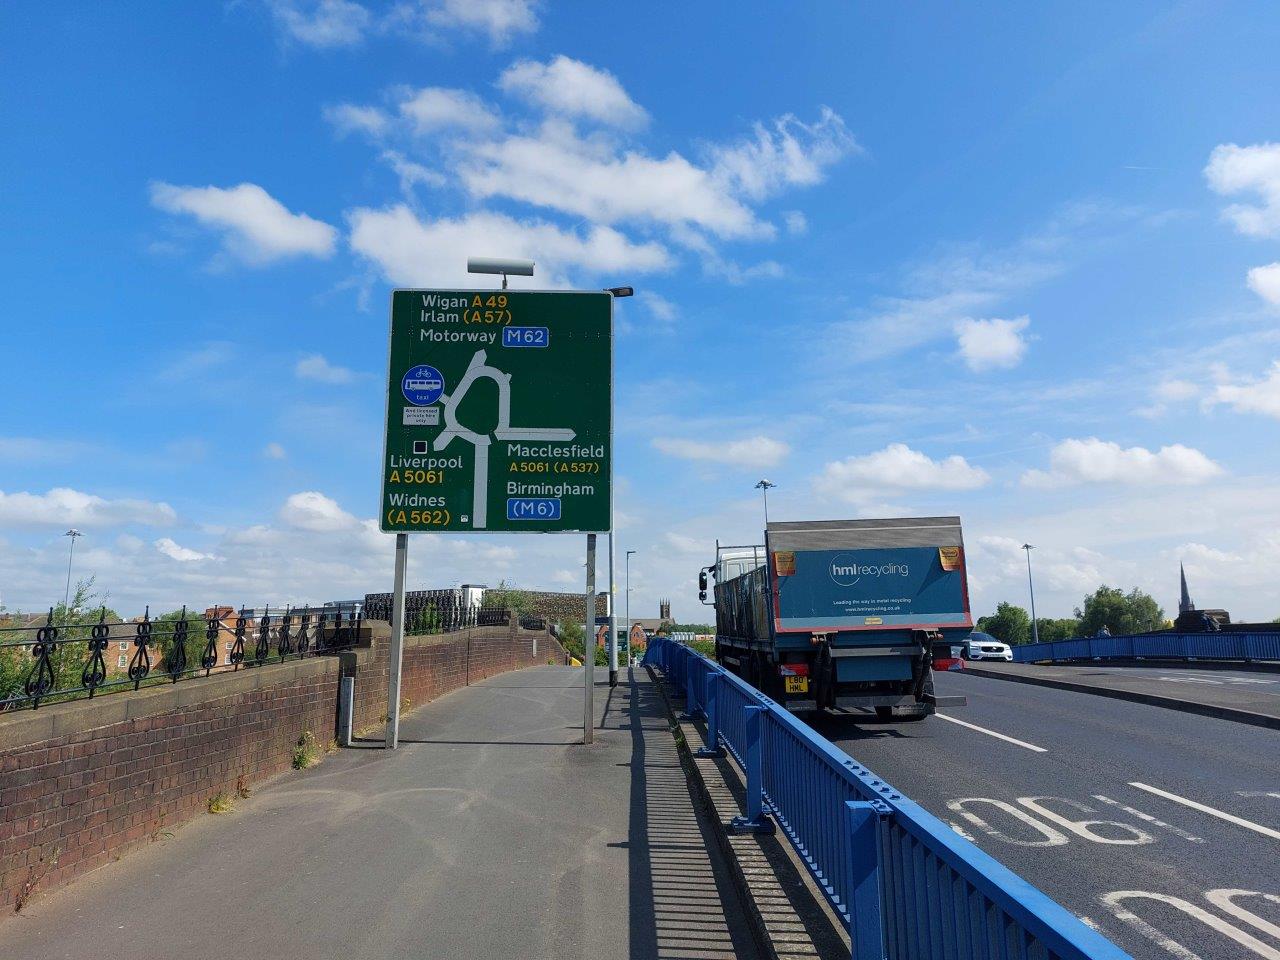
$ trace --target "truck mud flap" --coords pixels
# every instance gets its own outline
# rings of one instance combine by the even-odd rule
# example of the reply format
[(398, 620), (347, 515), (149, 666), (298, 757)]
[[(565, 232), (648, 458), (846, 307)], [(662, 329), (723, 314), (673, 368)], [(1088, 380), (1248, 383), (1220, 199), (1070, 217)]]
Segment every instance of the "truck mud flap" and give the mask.
[(967, 706), (967, 696), (939, 696), (927, 693), (922, 696), (922, 701), (936, 707)]

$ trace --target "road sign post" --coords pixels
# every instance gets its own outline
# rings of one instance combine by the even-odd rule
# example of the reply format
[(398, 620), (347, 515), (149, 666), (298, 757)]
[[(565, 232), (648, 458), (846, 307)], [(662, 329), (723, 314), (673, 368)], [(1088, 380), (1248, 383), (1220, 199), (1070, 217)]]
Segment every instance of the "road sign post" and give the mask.
[[(612, 528), (612, 292), (513, 291), (505, 290), (395, 290), (391, 299), (388, 372), (379, 527), (397, 535), (387, 746), (394, 749), (398, 735), (400, 667), (404, 630), (404, 585), (408, 533), (539, 532), (586, 532), (589, 558), (594, 562), (595, 534)], [(586, 741), (592, 741), (592, 656), (586, 665)], [(594, 563), (588, 570), (588, 630), (594, 621)]]
[(587, 536), (586, 557), (586, 575), (583, 666), (584, 674), (584, 744), (591, 744), (594, 739), (594, 669), (596, 649), (596, 636), (593, 628), (596, 620), (595, 586), (596, 568), (596, 535), (590, 532)]

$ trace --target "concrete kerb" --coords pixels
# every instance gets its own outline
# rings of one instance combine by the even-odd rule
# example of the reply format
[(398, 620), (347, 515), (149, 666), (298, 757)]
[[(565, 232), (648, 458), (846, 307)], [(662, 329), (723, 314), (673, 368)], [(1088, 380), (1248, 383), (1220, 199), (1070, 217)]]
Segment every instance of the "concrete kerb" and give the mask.
[(751, 931), (763, 955), (780, 960), (824, 960), (849, 957), (850, 944), (839, 919), (815, 888), (808, 874), (785, 839), (777, 835), (730, 834), (728, 822), (744, 814), (744, 776), (730, 755), (719, 757), (697, 757), (693, 751), (705, 741), (702, 723), (683, 721), (662, 677), (650, 665), (646, 668), (664, 700), (678, 745), (682, 764), (695, 790), (695, 795), (716, 823), (715, 835), (748, 914)]
[(1018, 675), (972, 667), (966, 664), (965, 672), (977, 676), (1049, 687), (1140, 703), (1224, 720), (1280, 730), (1280, 717), (1234, 708), (1220, 706), (1142, 692), (1104, 687), (1049, 677)]

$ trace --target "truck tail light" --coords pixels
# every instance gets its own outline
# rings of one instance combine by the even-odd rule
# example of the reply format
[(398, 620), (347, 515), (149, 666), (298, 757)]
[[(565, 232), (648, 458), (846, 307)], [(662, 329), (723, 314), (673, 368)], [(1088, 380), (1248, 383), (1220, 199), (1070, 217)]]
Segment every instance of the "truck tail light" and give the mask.
[(805, 677), (809, 676), (809, 665), (804, 663), (797, 663), (785, 664), (779, 664), (779, 672), (781, 676), (796, 676)]

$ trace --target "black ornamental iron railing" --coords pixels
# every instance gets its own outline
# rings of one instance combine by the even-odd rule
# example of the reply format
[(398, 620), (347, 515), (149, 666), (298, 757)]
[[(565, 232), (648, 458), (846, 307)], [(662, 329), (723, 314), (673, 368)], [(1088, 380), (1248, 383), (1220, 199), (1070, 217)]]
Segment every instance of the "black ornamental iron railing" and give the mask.
[(364, 618), (361, 610), (338, 607), (229, 610), (225, 607), (203, 616), (182, 610), (178, 616), (152, 619), (148, 610), (142, 618), (130, 621), (107, 621), (105, 608), (95, 622), (60, 623), (51, 609), (44, 622), (27, 625), (0, 625), (0, 710), (37, 708), (43, 703), (93, 697), (98, 694), (134, 690), (161, 683), (172, 683), (349, 649), (359, 644)]
[[(408, 634), (415, 635), (451, 632), (477, 626), (506, 626), (510, 624), (512, 613), (505, 604), (476, 602), (470, 599), (460, 590), (442, 589), (405, 592), (405, 627)], [(390, 593), (366, 594), (363, 604), (363, 611), (366, 619), (390, 622), (393, 597)], [(543, 629), (545, 625), (533, 628)]]

